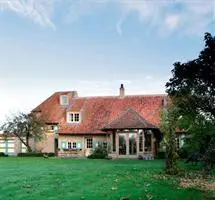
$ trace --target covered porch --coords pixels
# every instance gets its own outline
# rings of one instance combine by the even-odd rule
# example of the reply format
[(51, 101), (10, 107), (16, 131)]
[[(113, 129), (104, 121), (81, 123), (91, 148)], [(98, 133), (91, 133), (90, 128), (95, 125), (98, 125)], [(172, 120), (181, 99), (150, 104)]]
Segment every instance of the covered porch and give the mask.
[(117, 118), (104, 127), (103, 130), (110, 134), (110, 153), (109, 155), (113, 158), (137, 158), (151, 160), (156, 156), (158, 147), (160, 142), (162, 138), (162, 134), (158, 128), (148, 122), (133, 109), (129, 109), (124, 112)]

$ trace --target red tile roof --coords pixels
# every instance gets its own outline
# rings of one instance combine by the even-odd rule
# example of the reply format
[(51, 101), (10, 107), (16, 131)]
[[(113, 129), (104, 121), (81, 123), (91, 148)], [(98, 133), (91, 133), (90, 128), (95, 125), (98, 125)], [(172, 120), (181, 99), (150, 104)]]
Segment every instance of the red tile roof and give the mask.
[(131, 129), (146, 128), (150, 128), (152, 129), (157, 127), (153, 125), (143, 118), (139, 113), (134, 110), (130, 108), (123, 112), (115, 119), (103, 127), (102, 130), (106, 130), (121, 129)]
[[(132, 109), (134, 110), (149, 123), (155, 126), (159, 126), (160, 120), (160, 112), (163, 107), (163, 102), (167, 95), (135, 95), (120, 97), (116, 96), (98, 97), (72, 97), (72, 92), (59, 92), (55, 93), (32, 111), (40, 113), (45, 118), (47, 123), (58, 123), (60, 127), (59, 133), (64, 134), (94, 133), (105, 133), (100, 130), (119, 116), (123, 112), (124, 112), (128, 109)], [(67, 123), (66, 118), (66, 112), (81, 112), (81, 123), (75, 124)], [(65, 94), (69, 96), (69, 107), (61, 106), (59, 101), (60, 95), (65, 95)]]

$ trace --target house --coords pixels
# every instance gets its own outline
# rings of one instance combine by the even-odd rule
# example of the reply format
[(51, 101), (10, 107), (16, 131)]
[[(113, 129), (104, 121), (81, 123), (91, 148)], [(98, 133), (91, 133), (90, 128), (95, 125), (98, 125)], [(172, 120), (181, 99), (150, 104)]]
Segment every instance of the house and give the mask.
[(125, 95), (125, 89), (122, 83), (117, 96), (80, 97), (79, 98), (77, 91), (57, 92), (55, 93), (31, 111), (39, 117), (43, 117), (46, 121), (47, 127), (46, 137), (40, 142), (36, 143), (36, 149), (42, 152), (55, 152), (58, 156), (67, 157), (87, 156), (92, 153), (93, 149), (100, 144), (109, 149), (109, 155), (114, 158), (136, 158), (140, 156), (152, 158), (156, 155), (159, 144), (162, 138), (162, 134), (159, 129), (160, 119), (160, 113), (162, 109), (167, 106), (167, 95)]

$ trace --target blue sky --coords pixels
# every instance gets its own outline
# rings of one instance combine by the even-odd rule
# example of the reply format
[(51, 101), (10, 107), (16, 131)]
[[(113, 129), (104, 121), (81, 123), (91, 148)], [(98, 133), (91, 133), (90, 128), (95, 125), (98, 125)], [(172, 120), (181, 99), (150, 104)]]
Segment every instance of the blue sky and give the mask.
[(177, 61), (185, 62), (198, 56), (199, 51), (203, 49), (203, 38), (205, 31), (215, 34), (215, 0), (209, 0), (90, 0), (0, 0), (0, 67), (1, 71), (0, 76), (0, 120), (3, 120), (5, 116), (18, 111), (28, 112), (56, 91), (71, 90), (77, 90), (80, 96), (109, 95), (118, 95), (120, 83), (124, 83), (127, 94), (143, 94), (164, 93), (166, 83), (171, 75), (172, 64)]

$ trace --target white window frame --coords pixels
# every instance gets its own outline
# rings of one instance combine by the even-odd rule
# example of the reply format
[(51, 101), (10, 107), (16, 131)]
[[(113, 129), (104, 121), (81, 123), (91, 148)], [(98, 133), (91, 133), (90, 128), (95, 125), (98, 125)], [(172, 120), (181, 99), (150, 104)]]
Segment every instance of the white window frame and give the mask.
[[(67, 122), (70, 123), (80, 123), (81, 121), (81, 113), (79, 112), (68, 112), (67, 115)], [(75, 115), (78, 114), (79, 116), (79, 121), (75, 121)], [(70, 116), (73, 115), (72, 117)]]
[(72, 149), (72, 142), (68, 141), (70, 142), (67, 142), (67, 149)]
[(77, 149), (77, 144), (78, 143), (74, 142), (72, 144), (72, 149)]
[(69, 99), (68, 95), (60, 95), (60, 105), (65, 106), (69, 105)]

